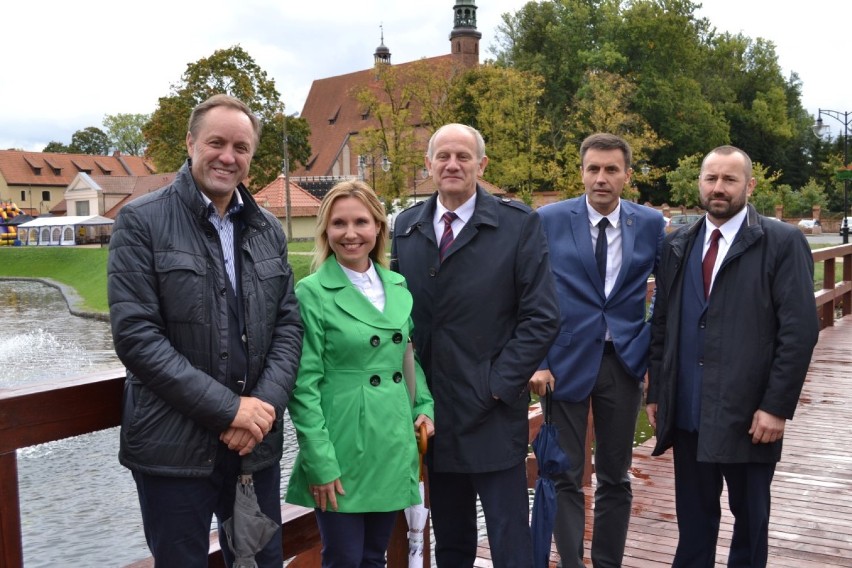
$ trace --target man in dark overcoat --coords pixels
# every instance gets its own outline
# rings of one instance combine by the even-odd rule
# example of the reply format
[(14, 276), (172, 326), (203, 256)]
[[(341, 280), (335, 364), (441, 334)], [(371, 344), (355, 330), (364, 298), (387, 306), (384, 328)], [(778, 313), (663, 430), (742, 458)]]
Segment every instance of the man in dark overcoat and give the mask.
[(704, 219), (668, 235), (663, 248), (653, 320), (647, 412), (657, 436), (655, 456), (673, 447), (679, 540), (673, 564), (677, 568), (714, 566), (723, 483), (727, 485), (730, 508), (735, 520), (728, 562), (728, 567), (763, 567), (767, 563), (771, 480), (780, 457), (786, 421), (792, 419), (819, 333), (813, 290), (813, 260), (806, 239), (796, 227), (759, 215), (747, 201), (755, 185), (750, 158), (739, 148), (724, 146), (715, 149), (703, 159), (699, 180), (700, 201), (707, 213)]
[(543, 232), (537, 214), (521, 203), (492, 196), (476, 184), (488, 161), (482, 136), (472, 127), (449, 123), (435, 132), (429, 143), (425, 162), (439, 190), (429, 199), (402, 212), (396, 220), (391, 267), (405, 276), (413, 296), (414, 343), (434, 397), (436, 433), (428, 456), (431, 508), (436, 544), (436, 560), (439, 566), (456, 567), (472, 566), (476, 556), (477, 536), (476, 497), (481, 499), (494, 567), (530, 567), (532, 563), (525, 461), (528, 450), (528, 380), (546, 354), (558, 328), (558, 310)]

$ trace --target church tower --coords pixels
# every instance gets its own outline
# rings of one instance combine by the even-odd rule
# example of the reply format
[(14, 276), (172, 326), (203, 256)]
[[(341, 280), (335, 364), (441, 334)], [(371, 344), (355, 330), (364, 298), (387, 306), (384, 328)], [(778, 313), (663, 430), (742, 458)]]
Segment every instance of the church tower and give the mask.
[(451, 53), (455, 61), (464, 68), (473, 68), (479, 66), (479, 44), (482, 34), (476, 28), (476, 8), (475, 0), (456, 0), (454, 8), (454, 27), (449, 37), (451, 44)]

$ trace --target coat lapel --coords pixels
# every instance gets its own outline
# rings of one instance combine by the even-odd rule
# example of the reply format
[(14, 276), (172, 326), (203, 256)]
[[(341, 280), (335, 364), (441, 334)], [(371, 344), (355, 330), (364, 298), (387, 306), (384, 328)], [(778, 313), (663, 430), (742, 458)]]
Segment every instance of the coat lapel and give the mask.
[(624, 201), (621, 202), (621, 212), (619, 220), (621, 236), (621, 264), (620, 269), (613, 287), (610, 293), (610, 297), (615, 297), (629, 271), (633, 256), (636, 232), (636, 221), (634, 212), (628, 212)]
[(376, 269), (384, 286), (386, 299), (384, 312), (380, 312), (366, 297), (363, 293), (354, 286), (339, 265), (334, 257), (330, 257), (323, 263), (318, 271), (319, 283), (328, 290), (338, 308), (355, 319), (373, 327), (395, 329), (402, 327), (407, 320), (412, 306), (411, 296), (404, 287), (403, 277), (376, 264)]
[(586, 202), (584, 197), (580, 197), (574, 201), (570, 219), (571, 229), (573, 237), (578, 249), (580, 260), (590, 282), (596, 283), (596, 288), (603, 299), (605, 296), (604, 283), (601, 281), (595, 260), (594, 248), (592, 244), (589, 218), (586, 209)]

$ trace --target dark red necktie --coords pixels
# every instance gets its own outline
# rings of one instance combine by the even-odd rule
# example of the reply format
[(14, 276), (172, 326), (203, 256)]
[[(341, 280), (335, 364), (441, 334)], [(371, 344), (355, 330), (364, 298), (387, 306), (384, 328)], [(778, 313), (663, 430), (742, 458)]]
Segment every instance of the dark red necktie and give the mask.
[(714, 229), (711, 235), (710, 245), (705, 255), (702, 266), (703, 272), (703, 281), (704, 285), (705, 299), (709, 298), (712, 281), (713, 272), (718, 252), (718, 241), (721, 235), (720, 229)]
[(452, 228), (451, 226), (453, 221), (458, 217), (453, 211), (448, 211), (443, 214), (441, 219), (444, 223), (444, 228), (439, 245), (439, 256), (441, 261), (443, 261), (446, 252), (452, 243), (454, 239)]

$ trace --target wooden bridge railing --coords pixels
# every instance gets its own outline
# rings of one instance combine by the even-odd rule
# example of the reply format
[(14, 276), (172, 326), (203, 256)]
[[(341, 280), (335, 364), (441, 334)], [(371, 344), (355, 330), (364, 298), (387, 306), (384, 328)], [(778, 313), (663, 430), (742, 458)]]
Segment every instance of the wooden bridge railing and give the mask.
[[(39, 444), (93, 432), (119, 425), (122, 393), (125, 375), (123, 367), (112, 370), (11, 389), (0, 389), (0, 568), (15, 568), (23, 566), (23, 558), (16, 450)], [(285, 504), (282, 510), (285, 526), (282, 539), (286, 557), (295, 560), (289, 564), (295, 568), (318, 565), (320, 538), (312, 510)], [(211, 567), (224, 567), (217, 540), (212, 538), (208, 560)], [(401, 543), (397, 534), (394, 544), (394, 552), (398, 556), (403, 549), (407, 559), (407, 539)], [(130, 565), (135, 568), (152, 567), (153, 560), (147, 559)]]
[[(124, 368), (112, 370), (10, 389), (0, 389), (0, 568), (16, 568), (24, 565), (18, 486), (17, 449), (93, 432), (119, 425)], [(837, 313), (844, 316), (852, 314), (852, 243), (813, 251), (814, 261), (824, 265), (823, 287), (814, 294), (820, 316), (821, 327), (831, 326)], [(282, 509), (285, 524), (282, 541), (286, 558), (293, 559), (289, 565), (293, 568), (306, 568), (318, 565), (320, 540), (312, 510), (286, 505)], [(402, 520), (397, 524), (389, 553), (388, 566), (392, 568), (407, 566), (407, 541)], [(541, 410), (537, 404), (530, 407), (530, 440), (534, 437), (542, 421)], [(209, 560), (209, 566), (223, 566), (217, 543), (213, 538)], [(528, 467), (530, 485), (534, 484), (536, 473), (535, 460), (529, 460)], [(842, 280), (836, 283), (837, 259), (842, 259)], [(152, 560), (143, 560), (131, 566), (139, 568), (153, 565)], [(591, 461), (587, 454), (586, 480), (591, 476)]]
[[(841, 317), (852, 314), (852, 244), (846, 244), (813, 251), (814, 264), (823, 263), (823, 279), (822, 288), (815, 292), (815, 299), (820, 319), (820, 329), (834, 325), (834, 320), (837, 315)], [(836, 282), (838, 258), (841, 262), (840, 269), (842, 276), (840, 281)]]

